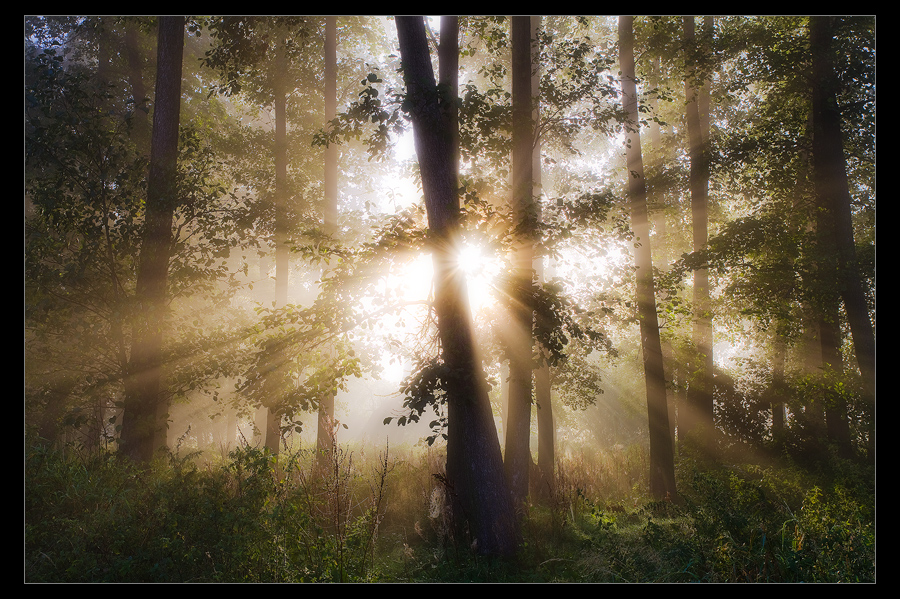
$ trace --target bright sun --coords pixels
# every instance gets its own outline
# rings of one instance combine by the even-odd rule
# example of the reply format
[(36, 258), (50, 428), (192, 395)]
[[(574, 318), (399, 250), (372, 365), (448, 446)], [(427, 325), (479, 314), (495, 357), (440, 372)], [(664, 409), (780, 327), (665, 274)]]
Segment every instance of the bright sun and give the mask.
[[(420, 334), (423, 322), (427, 319), (428, 301), (432, 298), (433, 272), (432, 255), (423, 253), (407, 262), (398, 265), (382, 280), (376, 295), (387, 294), (401, 301), (397, 311), (386, 314), (381, 318), (381, 324), (374, 327), (383, 334), (394, 338)], [(492, 286), (502, 266), (479, 246), (470, 244), (464, 247), (459, 258), (459, 266), (465, 276), (471, 310), (475, 318), (493, 303)], [(381, 358), (382, 376), (388, 380), (399, 381), (409, 368), (409, 358), (385, 350)], [(377, 309), (373, 303), (367, 303), (368, 309)]]
[(492, 287), (494, 280), (499, 273), (500, 267), (498, 263), (488, 257), (479, 245), (466, 245), (459, 254), (459, 266), (465, 275), (471, 309), (475, 315), (482, 310), (492, 302)]
[[(461, 250), (458, 263), (465, 276), (471, 309), (475, 313), (489, 305), (492, 298), (491, 290), (494, 280), (500, 271), (500, 265), (482, 250), (480, 246), (468, 244)], [(385, 281), (385, 285), (393, 288), (397, 296), (408, 302), (419, 302), (429, 298), (432, 290), (433, 276), (432, 256), (428, 254), (420, 254), (411, 261), (403, 265)]]

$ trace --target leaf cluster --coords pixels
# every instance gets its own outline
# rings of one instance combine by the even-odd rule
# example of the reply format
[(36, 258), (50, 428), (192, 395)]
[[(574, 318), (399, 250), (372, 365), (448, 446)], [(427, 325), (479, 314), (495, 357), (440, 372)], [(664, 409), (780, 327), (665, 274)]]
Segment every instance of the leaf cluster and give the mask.
[(256, 16), (222, 16), (207, 19), (203, 24), (209, 33), (213, 43), (202, 60), (203, 65), (220, 73), (221, 81), (211, 86), (210, 95), (217, 93), (232, 96), (241, 93), (248, 94), (264, 104), (272, 103), (272, 90), (276, 77), (286, 77), (288, 73), (274, 71), (272, 57), (275, 52), (284, 52), (285, 64), (295, 64), (304, 51), (303, 42), (316, 34), (316, 24), (307, 17), (295, 16), (266, 17)]
[(375, 73), (370, 73), (361, 82), (362, 88), (356, 100), (349, 104), (345, 111), (339, 114), (329, 122), (326, 129), (321, 129), (314, 134), (312, 142), (313, 146), (327, 147), (332, 144), (364, 139), (364, 135), (370, 162), (374, 159), (381, 161), (388, 159), (392, 139), (400, 136), (406, 129), (403, 114), (402, 100), (398, 94), (389, 89), (384, 94), (392, 99), (385, 102), (381, 99), (382, 94), (374, 84), (380, 84), (384, 81)]

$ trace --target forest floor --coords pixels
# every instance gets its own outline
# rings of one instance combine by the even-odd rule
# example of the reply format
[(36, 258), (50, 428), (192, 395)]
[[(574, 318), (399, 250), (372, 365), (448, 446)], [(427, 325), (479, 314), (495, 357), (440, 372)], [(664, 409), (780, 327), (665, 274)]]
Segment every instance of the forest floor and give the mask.
[(678, 500), (654, 501), (646, 495), (646, 460), (639, 448), (566, 457), (559, 462), (554, 496), (532, 501), (522, 515), (522, 546), (515, 560), (495, 560), (476, 555), (467, 539), (450, 539), (443, 509), (440, 452), (416, 448), (382, 450), (341, 448), (322, 469), (308, 452), (285, 453), (277, 459), (252, 448), (237, 449), (226, 456), (170, 456), (140, 470), (111, 454), (87, 456), (28, 445), (25, 463), (25, 582), (539, 582), (875, 582), (875, 510), (874, 469), (832, 457), (802, 466), (784, 458), (765, 464), (703, 463), (681, 456), (678, 465)]

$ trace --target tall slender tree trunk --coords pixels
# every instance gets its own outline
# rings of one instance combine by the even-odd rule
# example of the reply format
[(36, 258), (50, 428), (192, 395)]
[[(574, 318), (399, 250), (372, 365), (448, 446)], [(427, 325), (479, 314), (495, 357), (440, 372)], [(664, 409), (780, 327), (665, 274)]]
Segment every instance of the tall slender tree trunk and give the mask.
[[(395, 20), (400, 46), (403, 73), (426, 206), (434, 268), (434, 305), (437, 318), (442, 360), (449, 373), (445, 386), (448, 414), (447, 475), (456, 533), (468, 532), (480, 554), (507, 556), (514, 554), (519, 541), (518, 526), (503, 468), (501, 452), (489, 401), (484, 373), (476, 354), (465, 280), (458, 266), (459, 203), (455, 143), (457, 137), (452, 127), (455, 102), (442, 102), (435, 80), (428, 48), (423, 17), (396, 16)], [(452, 40), (442, 37), (442, 43), (457, 45), (455, 32)]]
[(869, 459), (874, 460), (875, 410), (875, 339), (854, 242), (850, 192), (843, 149), (840, 109), (837, 104), (837, 79), (834, 71), (832, 42), (834, 17), (810, 17), (810, 47), (812, 56), (813, 155), (815, 188), (819, 207), (833, 228), (834, 247), (837, 257), (837, 285), (842, 297), (854, 345), (854, 349), (864, 388), (864, 405), (868, 413)]
[(673, 445), (671, 441), (660, 335), (656, 309), (645, 183), (641, 153), (633, 45), (633, 17), (623, 15), (619, 21), (620, 68), (622, 73), (623, 106), (628, 119), (626, 127), (626, 153), (629, 201), (631, 208), (632, 228), (637, 238), (635, 251), (636, 291), (648, 409), (650, 454), (650, 490), (654, 497), (676, 499)]
[(511, 28), (512, 58), (512, 108), (513, 112), (512, 189), (511, 203), (520, 229), (513, 257), (514, 288), (507, 349), (509, 360), (509, 391), (508, 420), (504, 463), (514, 501), (517, 506), (524, 503), (529, 490), (529, 472), (532, 461), (530, 447), (530, 431), (533, 388), (532, 382), (533, 360), (533, 306), (529, 299), (533, 280), (533, 234), (535, 213), (533, 199), (533, 149), (534, 131), (532, 110), (531, 21), (530, 16), (513, 16)]
[[(688, 391), (689, 415), (684, 425), (688, 436), (695, 436), (699, 445), (707, 454), (714, 450), (714, 409), (712, 387), (713, 359), (713, 341), (708, 269), (703, 268), (693, 271), (693, 302), (695, 312), (692, 337), (696, 359)], [(703, 125), (708, 125), (709, 106), (706, 79), (695, 67), (689, 67), (685, 79), (685, 90), (688, 132), (689, 136), (691, 211), (693, 232), (693, 251), (698, 252), (706, 249), (708, 234), (708, 192), (709, 170), (708, 133)], [(695, 38), (694, 17), (683, 17), (685, 45), (689, 56), (699, 51)], [(704, 80), (697, 88), (700, 77)]]
[[(653, 247), (654, 266), (662, 271), (669, 270), (669, 253), (666, 240), (667, 228), (664, 194), (648, 185), (648, 207), (656, 207), (651, 211), (655, 238), (659, 240), (659, 244)], [(659, 121), (650, 121), (649, 129), (650, 170), (655, 173), (663, 162), (661, 154), (663, 149), (661, 127)], [(671, 341), (661, 337), (661, 342), (666, 380), (674, 383), (679, 377), (679, 366), (673, 358), (674, 353)], [(676, 426), (678, 422), (677, 398), (675, 384), (667, 385), (667, 400), (670, 434), (673, 444), (673, 452), (676, 436)], [(650, 88), (656, 88), (659, 84), (659, 59), (653, 59), (649, 79)], [(647, 101), (653, 114), (658, 113), (658, 99), (652, 95)]]
[[(275, 284), (275, 302), (278, 307), (284, 307), (287, 303), (289, 276), (289, 250), (287, 238), (288, 224), (287, 205), (289, 195), (287, 169), (287, 118), (286, 111), (287, 99), (286, 78), (287, 58), (283, 40), (279, 39), (275, 59), (275, 70), (273, 80), (273, 89), (275, 120), (274, 153), (275, 175), (275, 261), (276, 265)], [(265, 440), (265, 447), (274, 454), (278, 454), (281, 437), (281, 423), (282, 411), (276, 406), (270, 404), (267, 409)], [(273, 372), (281, 372), (288, 356), (278, 355), (271, 357), (276, 366)]]
[[(555, 466), (556, 462), (555, 443), (556, 433), (552, 399), (552, 375), (550, 365), (545, 361), (537, 366), (534, 375), (534, 392), (538, 433), (538, 493), (543, 496), (549, 496), (555, 489)], [(532, 153), (533, 194), (535, 198), (540, 197), (542, 191), (540, 135), (535, 132)], [(534, 102), (533, 122), (536, 130), (540, 127), (540, 64), (538, 60), (532, 64), (531, 95)], [(540, 254), (535, 256), (535, 275), (538, 281), (542, 282), (546, 280), (545, 263), (546, 257)], [(531, 16), (531, 36), (536, 45), (541, 23), (541, 16)], [(535, 45), (534, 51), (539, 57), (539, 46)], [(542, 347), (541, 352), (547, 355)]]
[(776, 447), (782, 447), (784, 440), (786, 420), (785, 415), (785, 370), (786, 344), (784, 338), (777, 334), (772, 342), (774, 355), (772, 364), (773, 378), (770, 394), (770, 404), (772, 416), (772, 437)]
[[(151, 150), (151, 126), (148, 113), (149, 109), (144, 76), (144, 68), (139, 45), (139, 32), (137, 24), (134, 20), (130, 19), (126, 21), (124, 40), (127, 65), (126, 78), (132, 90), (132, 98), (135, 109), (132, 121), (131, 138), (140, 154), (149, 159)], [(111, 317), (111, 337), (116, 353), (116, 361), (122, 373), (129, 372), (129, 342), (125, 334), (127, 326), (123, 313), (119, 312)], [(107, 262), (113, 284), (115, 305), (121, 305), (125, 298), (125, 294), (119, 280), (111, 239), (107, 237)], [(105, 407), (106, 398), (103, 398), (99, 407), (101, 418), (101, 433), (105, 433), (106, 412)]]
[[(802, 365), (804, 375), (810, 377), (821, 376), (823, 369), (823, 349), (821, 341), (820, 318), (811, 313), (820, 311), (819, 305), (809, 308), (811, 315), (805, 319), (804, 328), (801, 343), (803, 360)], [(820, 451), (819, 443), (826, 438), (826, 432), (824, 406), (822, 397), (818, 396), (809, 398), (803, 409), (802, 419), (809, 432), (809, 446), (815, 453)], [(821, 271), (821, 264), (816, 267)]]
[(849, 423), (847, 419), (847, 406), (844, 396), (838, 391), (830, 387), (832, 382), (843, 377), (844, 371), (844, 363), (841, 351), (840, 315), (837, 302), (831, 302), (820, 315), (819, 324), (819, 338), (821, 349), (821, 370), (825, 376), (826, 387), (822, 396), (826, 429), (829, 440), (836, 444), (841, 455), (848, 458), (851, 452)]
[[(113, 72), (110, 62), (110, 46), (116, 42), (110, 18), (100, 18), (100, 24), (97, 30), (98, 52), (97, 80), (105, 94), (112, 82)], [(86, 423), (80, 429), (84, 450), (90, 454), (98, 451), (104, 427), (105, 403), (107, 398), (101, 395), (93, 399), (92, 412)], [(127, 369), (127, 351), (119, 309), (110, 314), (110, 343), (117, 355), (120, 372), (125, 373)], [(104, 225), (107, 265), (110, 270), (110, 277), (114, 306), (122, 306), (121, 288), (118, 282), (114, 253), (108, 233), (109, 222), (105, 220)], [(103, 109), (108, 111), (112, 108), (104, 100)], [(100, 190), (101, 198), (106, 192), (105, 183)]]
[(139, 150), (144, 154), (149, 153), (149, 130), (148, 115), (145, 104), (146, 96), (146, 88), (143, 75), (143, 61), (140, 49), (140, 32), (137, 23), (130, 18), (125, 25), (125, 54), (127, 62), (127, 79), (131, 87), (131, 93), (135, 108), (133, 121), (132, 136)]
[(148, 190), (136, 289), (138, 317), (126, 381), (125, 408), (121, 440), (124, 453), (137, 462), (150, 462), (156, 450), (165, 445), (168, 406), (162, 390), (162, 347), (166, 316), (167, 277), (174, 210), (178, 202), (176, 180), (185, 17), (176, 16), (159, 18), (157, 73)]
[[(324, 151), (324, 187), (325, 203), (323, 223), (324, 232), (329, 235), (335, 235), (338, 229), (337, 220), (338, 187), (337, 183), (338, 171), (338, 146), (330, 143)], [(324, 108), (326, 122), (336, 118), (336, 17), (328, 16), (325, 23), (326, 28), (324, 50), (325, 73)], [(329, 462), (333, 451), (336, 431), (334, 418), (335, 396), (330, 390), (321, 396), (318, 414), (317, 445), (319, 464), (323, 465)]]

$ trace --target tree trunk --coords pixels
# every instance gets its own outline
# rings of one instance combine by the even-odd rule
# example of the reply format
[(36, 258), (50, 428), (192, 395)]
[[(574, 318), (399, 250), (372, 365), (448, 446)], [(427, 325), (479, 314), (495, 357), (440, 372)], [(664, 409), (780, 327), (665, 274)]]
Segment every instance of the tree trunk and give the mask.
[(135, 109), (134, 113), (132, 135), (136, 145), (145, 156), (149, 149), (149, 132), (148, 115), (146, 111), (146, 92), (143, 74), (143, 62), (140, 50), (140, 35), (138, 24), (133, 20), (129, 19), (125, 25), (125, 51), (127, 62), (127, 78), (131, 87), (133, 100)]
[[(329, 235), (336, 235), (338, 229), (337, 220), (338, 189), (337, 185), (338, 169), (338, 145), (329, 143), (324, 152), (324, 188), (325, 202), (323, 224), (324, 232)], [(324, 50), (325, 73), (324, 82), (324, 116), (326, 123), (336, 117), (336, 17), (330, 15), (326, 20), (326, 26)], [(329, 391), (321, 396), (318, 414), (317, 443), (317, 453), (320, 467), (329, 463), (333, 452), (336, 432), (334, 417), (335, 395)]]
[[(687, 437), (694, 437), (700, 448), (709, 455), (714, 449), (714, 432), (712, 380), (713, 364), (712, 346), (713, 342), (708, 270), (703, 268), (693, 271), (693, 301), (695, 313), (692, 338), (696, 357), (688, 393), (689, 414), (684, 426)], [(693, 232), (693, 252), (699, 252), (706, 249), (708, 234), (708, 182), (709, 178), (708, 133), (702, 125), (708, 122), (708, 92), (698, 91), (695, 86), (700, 75), (695, 67), (689, 67), (685, 79), (685, 95), (689, 138), (691, 207)], [(685, 43), (688, 54), (688, 64), (695, 62), (690, 59), (692, 51), (696, 52), (694, 17), (683, 17)], [(701, 90), (707, 86), (703, 82)]]
[[(660, 243), (653, 248), (653, 258), (655, 266), (661, 271), (669, 270), (669, 256), (667, 238), (666, 210), (664, 193), (650, 185), (648, 189), (648, 208), (656, 207), (651, 213), (655, 237)], [(649, 128), (650, 171), (657, 172), (664, 160), (661, 154), (663, 150), (661, 125), (658, 121), (650, 121)], [(676, 425), (680, 426), (679, 413), (681, 403), (677, 401), (677, 392), (674, 384), (666, 386), (670, 436), (675, 452)], [(680, 365), (673, 360), (674, 353), (671, 342), (661, 337), (665, 379), (674, 383), (680, 375), (678, 371)], [(659, 87), (659, 59), (653, 59), (650, 68), (649, 82), (651, 88)], [(658, 98), (654, 95), (647, 100), (653, 114), (658, 114)]]
[[(450, 374), (445, 382), (448, 412), (447, 478), (456, 532), (468, 531), (481, 554), (508, 556), (515, 552), (519, 540), (517, 523), (504, 473), (499, 443), (489, 401), (484, 373), (476, 357), (465, 280), (457, 266), (459, 215), (459, 203), (453, 118), (447, 114), (455, 109), (455, 103), (441, 103), (429, 55), (423, 17), (396, 16), (396, 23), (409, 108), (431, 235), (434, 270), (434, 301), (443, 361)], [(442, 43), (456, 43), (443, 38)]]
[[(537, 366), (534, 375), (534, 392), (538, 434), (538, 468), (539, 478), (537, 486), (540, 495), (549, 497), (555, 489), (555, 423), (552, 404), (552, 376), (549, 364), (543, 362)], [(542, 191), (541, 164), (541, 148), (539, 134), (534, 134), (532, 158), (533, 196), (539, 198)], [(540, 121), (540, 104), (536, 100), (540, 98), (540, 61), (532, 65), (531, 94), (534, 105), (533, 121), (536, 131)], [(538, 281), (542, 282), (546, 280), (544, 255), (535, 255), (535, 275)], [(536, 41), (541, 23), (541, 16), (531, 16), (532, 39)], [(539, 212), (541, 204), (536, 204)], [(535, 50), (540, 50), (536, 45)]]
[(619, 17), (620, 66), (622, 74), (623, 105), (628, 121), (626, 128), (626, 154), (629, 197), (633, 230), (637, 239), (635, 251), (636, 291), (648, 409), (650, 453), (650, 490), (654, 497), (675, 499), (674, 457), (670, 432), (660, 336), (655, 300), (645, 183), (641, 153), (633, 47), (633, 18), (629, 16)]
[(126, 384), (125, 407), (121, 440), (124, 453), (137, 462), (149, 462), (156, 450), (165, 445), (167, 402), (163, 399), (162, 380), (162, 347), (166, 305), (166, 288), (174, 209), (177, 204), (176, 172), (179, 129), (184, 31), (184, 16), (159, 18), (157, 74), (147, 201), (138, 270), (136, 291), (137, 321)]
[[(285, 79), (287, 64), (286, 52), (283, 41), (279, 39), (276, 53), (273, 86), (275, 121), (274, 156), (275, 172), (275, 258), (276, 268), (275, 281), (276, 285), (275, 302), (278, 307), (284, 307), (287, 303), (289, 276), (289, 249), (287, 240), (288, 220), (287, 211), (288, 193), (287, 162), (287, 118), (286, 114), (287, 94)], [(271, 404), (267, 410), (265, 441), (265, 447), (274, 454), (278, 454), (281, 435), (281, 409)], [(271, 372), (280, 372), (287, 357), (283, 355), (272, 356), (277, 368)]]
[(836, 444), (841, 455), (845, 457), (850, 457), (850, 436), (846, 402), (842, 394), (831, 387), (836, 380), (843, 378), (844, 368), (841, 346), (840, 318), (837, 302), (834, 302), (826, 311), (820, 315), (819, 326), (819, 333), (821, 348), (821, 371), (824, 375), (825, 387), (822, 398), (824, 410), (826, 430), (829, 440)]
[(810, 45), (812, 54), (813, 154), (815, 187), (819, 207), (830, 221), (833, 228), (834, 247), (837, 254), (837, 286), (842, 296), (864, 389), (864, 406), (868, 412), (869, 440), (869, 459), (874, 461), (875, 409), (875, 338), (856, 254), (851, 211), (851, 201), (841, 131), (841, 117), (836, 98), (837, 83), (832, 59), (833, 17), (810, 17)]
[[(821, 376), (823, 364), (820, 319), (812, 313), (820, 310), (819, 305), (810, 309), (811, 316), (807, 318), (804, 327), (802, 339), (803, 372), (805, 376), (810, 377)], [(807, 397), (807, 402), (803, 407), (802, 421), (809, 430), (809, 437), (808, 448), (815, 453), (821, 453), (822, 449), (820, 442), (826, 438), (826, 432), (823, 398), (819, 396)], [(821, 271), (821, 264), (816, 267)]]
[(534, 128), (532, 118), (531, 18), (527, 16), (513, 16), (511, 28), (512, 60), (512, 193), (511, 204), (520, 229), (513, 257), (514, 296), (507, 347), (509, 362), (509, 390), (508, 421), (504, 462), (514, 502), (518, 507), (524, 503), (529, 490), (529, 472), (531, 465), (530, 434), (532, 394), (533, 309), (529, 300), (533, 279), (533, 220), (534, 216), (533, 193), (533, 150)]
[(770, 395), (770, 402), (772, 417), (772, 435), (775, 446), (780, 448), (783, 444), (785, 432), (785, 378), (784, 374), (786, 351), (786, 344), (782, 335), (776, 335), (772, 342), (774, 355), (772, 368), (773, 372), (773, 380)]

